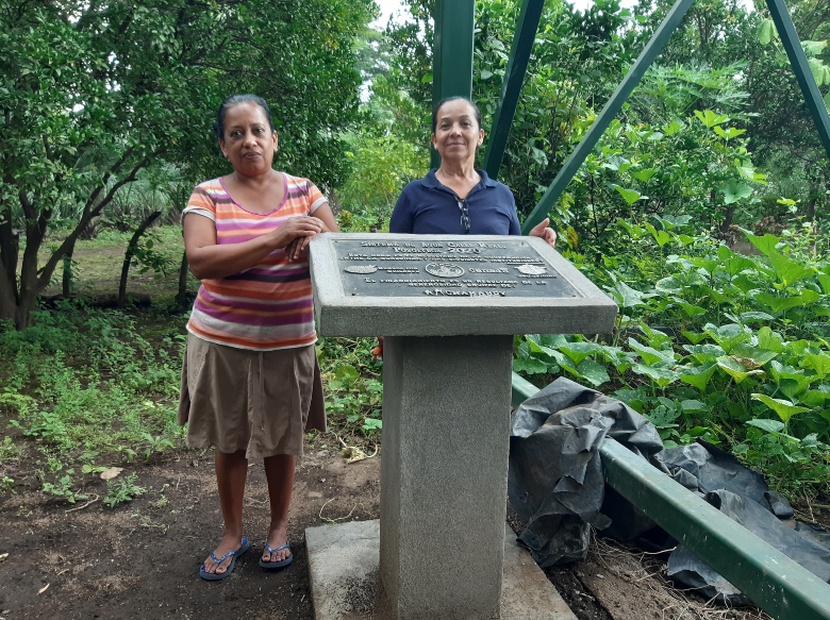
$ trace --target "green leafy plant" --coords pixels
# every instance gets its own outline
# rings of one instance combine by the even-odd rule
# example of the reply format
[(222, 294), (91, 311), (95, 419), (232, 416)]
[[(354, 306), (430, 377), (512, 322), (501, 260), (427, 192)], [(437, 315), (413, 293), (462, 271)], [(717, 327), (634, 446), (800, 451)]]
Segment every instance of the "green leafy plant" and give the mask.
[[(561, 373), (623, 400), (652, 421), (667, 444), (685, 444), (699, 437), (732, 449), (746, 462), (771, 474), (783, 485), (815, 484), (826, 479), (830, 423), (830, 350), (824, 328), (829, 305), (826, 258), (803, 250), (803, 245), (786, 237), (746, 235), (758, 253), (742, 256), (726, 247), (697, 240), (679, 227), (658, 220), (658, 226), (621, 222), (621, 227), (636, 241), (629, 251), (637, 254), (636, 267), (606, 273), (594, 272), (620, 307), (617, 328), (609, 342), (580, 336), (527, 336), (517, 340), (514, 370), (540, 385)], [(810, 474), (808, 462), (817, 468)]]
[(104, 505), (113, 508), (121, 504), (129, 502), (145, 493), (147, 489), (136, 484), (137, 476), (135, 472), (124, 478), (117, 478), (107, 481), (107, 495), (103, 501)]

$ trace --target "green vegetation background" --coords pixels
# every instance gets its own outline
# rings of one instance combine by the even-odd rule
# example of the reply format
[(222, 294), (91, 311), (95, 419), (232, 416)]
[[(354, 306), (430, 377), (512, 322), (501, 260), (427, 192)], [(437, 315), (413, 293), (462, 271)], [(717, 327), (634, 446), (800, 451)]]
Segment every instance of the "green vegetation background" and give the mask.
[[(179, 213), (194, 183), (226, 170), (210, 132), (213, 111), (228, 92), (255, 91), (270, 101), (281, 136), (280, 168), (315, 179), (328, 194), (344, 231), (384, 231), (400, 187), (427, 171), (432, 29), (426, 0), (407, 2), (406, 20), (376, 31), (366, 26), (377, 11), (370, 0), (309, 0), (300, 12), (274, 2), (198, 5), (186, 2), (30, 3), (16, 0), (0, 9), (1, 24), (0, 229), (0, 491), (14, 492), (11, 466), (34, 450), (43, 492), (71, 502), (82, 498), (88, 477), (127, 462), (153, 459), (183, 443), (174, 421), (186, 311), (196, 284), (183, 270)], [(549, 215), (561, 237), (557, 249), (616, 300), (621, 310), (614, 334), (609, 338), (533, 335), (516, 337), (514, 370), (540, 386), (562, 374), (627, 402), (654, 422), (667, 444), (706, 439), (762, 470), (777, 489), (816, 506), (830, 498), (830, 359), (828, 355), (830, 166), (765, 8), (729, 0), (697, 1), (670, 42)], [(600, 0), (583, 13), (562, 2), (547, 2), (499, 177), (513, 189), (522, 216), (530, 212), (670, 7), (669, 2), (643, 0), (626, 9), (615, 0)], [(371, 361), (372, 339), (323, 339), (320, 344), (333, 429), (345, 444), (372, 451), (380, 437), (381, 365)], [(476, 5), (474, 94), (488, 128), (498, 103), (520, 1), (480, 0)], [(793, 0), (788, 3), (820, 92), (830, 101), (830, 5), (820, 0)], [(112, 481), (108, 503), (115, 505), (141, 492), (141, 480), (131, 477)], [(118, 284), (128, 249), (129, 278)]]

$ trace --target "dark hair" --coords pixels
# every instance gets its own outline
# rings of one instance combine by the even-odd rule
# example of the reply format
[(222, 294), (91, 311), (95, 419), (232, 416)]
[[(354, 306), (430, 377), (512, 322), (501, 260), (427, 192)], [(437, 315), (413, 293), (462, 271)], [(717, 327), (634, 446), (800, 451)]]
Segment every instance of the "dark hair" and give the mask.
[(442, 100), (433, 108), (432, 115), (432, 133), (434, 134), (437, 127), (438, 112), (443, 105), (451, 101), (460, 100), (467, 102), (473, 108), (476, 120), (478, 124), (479, 128), (481, 128), (482, 120), (481, 112), (477, 105), (467, 97), (459, 96), (451, 96)]
[(263, 98), (252, 94), (237, 94), (227, 97), (221, 104), (217, 112), (217, 116), (213, 128), (215, 134), (219, 140), (224, 140), (224, 132), (225, 128), (224, 123), (226, 113), (228, 109), (237, 105), (245, 103), (252, 103), (262, 108), (266, 116), (271, 131), (274, 132), (274, 124), (271, 112), (269, 106)]

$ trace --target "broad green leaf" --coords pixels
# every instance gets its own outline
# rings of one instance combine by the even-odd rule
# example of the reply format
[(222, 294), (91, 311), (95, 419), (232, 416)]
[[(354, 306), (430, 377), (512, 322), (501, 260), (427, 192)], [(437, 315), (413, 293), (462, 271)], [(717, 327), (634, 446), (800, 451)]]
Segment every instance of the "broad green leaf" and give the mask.
[(662, 216), (654, 216), (656, 220), (662, 223), (667, 230), (688, 225), (692, 221), (692, 217), (688, 215), (671, 215), (667, 214)]
[(658, 230), (656, 229), (651, 233), (659, 247), (663, 247), (672, 240), (672, 236), (667, 232), (663, 230)]
[(752, 393), (752, 400), (757, 400), (763, 403), (773, 410), (786, 425), (792, 416), (809, 410), (809, 408), (798, 406), (786, 400), (772, 398), (766, 395), (758, 393)]
[(628, 234), (634, 239), (639, 239), (647, 235), (648, 233), (644, 228), (636, 224), (630, 223), (622, 219), (617, 219), (617, 224), (625, 229)]
[(756, 262), (749, 258), (736, 253), (724, 245), (718, 246), (717, 255), (721, 266), (725, 267), (730, 276), (734, 276), (744, 271), (757, 268)]
[(675, 422), (681, 414), (674, 408), (661, 405), (645, 413), (645, 417), (658, 429), (675, 428), (679, 426)]
[(356, 367), (350, 364), (340, 364), (335, 370), (335, 379), (344, 384), (353, 384), (360, 376), (360, 374)]
[(683, 412), (688, 414), (693, 413), (700, 413), (705, 411), (709, 408), (705, 403), (699, 400), (689, 399), (681, 401), (681, 408)]
[(568, 339), (566, 336), (559, 334), (534, 334), (530, 335), (526, 335), (525, 338), (528, 342), (532, 341), (539, 345), (554, 349), (557, 349), (568, 344)]
[(577, 372), (592, 385), (596, 387), (604, 384), (610, 382), (610, 378), (604, 366), (596, 362), (595, 360), (588, 359), (577, 365)]
[(747, 422), (747, 424), (765, 431), (769, 433), (781, 433), (785, 430), (785, 426), (780, 420), (764, 419), (752, 419)]
[(758, 369), (748, 369), (738, 360), (730, 356), (722, 356), (717, 359), (717, 365), (734, 379), (736, 383), (740, 383), (751, 376), (756, 375), (764, 375), (763, 371)]
[[(781, 353), (785, 350), (786, 345), (781, 335), (773, 330), (768, 326), (762, 326), (756, 333), (757, 342), (759, 347), (779, 353)], [(764, 315), (769, 321), (773, 320), (773, 317), (768, 315)]]
[(828, 401), (830, 401), (830, 393), (819, 390), (809, 390), (799, 395), (799, 401), (807, 406), (815, 408), (826, 408)]
[(764, 292), (760, 293), (755, 296), (756, 301), (771, 309), (774, 313), (778, 314), (784, 310), (791, 308), (803, 306), (807, 306), (821, 299), (821, 295), (814, 290), (804, 290), (797, 296), (780, 297), (768, 292)]
[(748, 197), (752, 194), (752, 188), (744, 183), (733, 181), (731, 181), (720, 187), (720, 189), (724, 194), (724, 203), (728, 205)]
[(761, 21), (759, 28), (759, 33), (758, 35), (759, 41), (762, 45), (766, 45), (770, 43), (775, 33), (775, 28), (773, 20), (771, 18), (767, 18)]
[(631, 205), (641, 199), (641, 194), (635, 190), (626, 188), (616, 184), (610, 185), (618, 192), (628, 205)]
[(638, 342), (633, 338), (629, 338), (628, 345), (639, 354), (644, 363), (648, 365), (661, 364), (673, 364), (675, 360), (675, 355), (672, 350), (664, 351), (659, 351), (651, 347), (643, 345)]
[(680, 334), (690, 342), (696, 345), (705, 340), (710, 336), (706, 333), (694, 332), (687, 330), (682, 330)]
[(683, 310), (687, 317), (691, 318), (705, 314), (708, 310), (704, 308), (687, 302), (677, 300), (677, 303)]
[(556, 361), (558, 363), (562, 362), (564, 356), (558, 351), (549, 347), (541, 345), (534, 341), (528, 340), (527, 342), (529, 351), (533, 354)]
[(758, 236), (747, 232), (746, 237), (764, 256), (769, 256), (771, 252), (777, 252), (777, 246), (780, 241), (778, 237), (770, 234), (766, 234), (762, 236)]
[(630, 287), (623, 282), (618, 282), (608, 291), (614, 294), (615, 300), (621, 308), (630, 308), (646, 304), (644, 300), (654, 296), (654, 294), (640, 292)]
[(746, 129), (740, 129), (732, 127), (725, 129), (719, 126), (715, 126), (714, 130), (717, 135), (727, 140), (734, 138), (746, 133)]
[(733, 323), (718, 326), (709, 323), (703, 328), (713, 339), (714, 341), (722, 347), (728, 355), (737, 344), (750, 340), (750, 335), (741, 326)]
[(602, 167), (615, 171), (618, 171), (624, 168), (630, 167), (631, 164), (629, 160), (621, 156), (617, 155), (611, 155), (603, 162)]
[(650, 168), (643, 169), (634, 171), (630, 171), (629, 174), (636, 179), (642, 182), (646, 183), (651, 179), (653, 175), (657, 173), (657, 169)]
[(528, 358), (513, 358), (513, 370), (518, 373), (522, 373), (523, 372), (531, 375), (536, 374), (542, 374), (548, 372), (549, 366), (537, 358), (530, 357)]
[(789, 286), (796, 282), (815, 275), (815, 269), (806, 266), (800, 262), (791, 259), (777, 251), (771, 251), (768, 255), (768, 259), (774, 271), (784, 284), (785, 286)]
[(664, 329), (656, 328), (652, 329), (652, 327), (642, 321), (637, 323), (646, 337), (649, 345), (662, 350), (665, 349), (671, 349), (673, 340), (673, 337), (669, 334), (665, 333)]
[(712, 363), (705, 366), (692, 367), (683, 369), (679, 371), (679, 377), (681, 381), (695, 387), (701, 392), (705, 393), (709, 382), (717, 368), (717, 363)]
[(762, 367), (777, 356), (778, 352), (764, 349), (760, 347), (753, 346), (747, 343), (739, 343), (729, 352), (732, 357), (740, 358), (741, 363), (748, 369), (751, 370)]
[(809, 58), (808, 63), (814, 78), (818, 86), (822, 86), (830, 83), (830, 67), (817, 58)]
[(703, 268), (708, 274), (713, 274), (715, 270), (719, 268), (722, 262), (721, 260), (717, 260), (712, 257), (693, 257), (689, 260), (691, 264), (697, 267)]
[(718, 114), (710, 110), (701, 111), (695, 110), (694, 114), (707, 128), (711, 128), (717, 125), (719, 125), (729, 120), (728, 116)]
[(642, 364), (633, 364), (632, 371), (638, 374), (647, 376), (662, 389), (674, 382), (679, 378), (678, 373), (672, 369), (659, 367), (649, 366)]
[(710, 362), (725, 354), (723, 348), (718, 345), (706, 343), (707, 344), (683, 345), (683, 349), (687, 351), (693, 359), (699, 363)]
[(658, 280), (655, 284), (655, 290), (666, 295), (679, 294), (684, 292), (686, 288), (686, 283), (684, 279), (682, 279), (676, 275), (672, 275)]
[(675, 120), (663, 127), (663, 131), (666, 136), (671, 136), (684, 129), (686, 125), (681, 121)]
[(756, 311), (741, 313), (740, 316), (741, 322), (746, 324), (757, 323), (763, 323), (765, 324), (775, 319), (775, 317), (767, 313)]
[(800, 365), (803, 368), (808, 368), (815, 371), (819, 378), (823, 379), (826, 377), (830, 376), (830, 354), (825, 352), (821, 354), (809, 353), (802, 358)]
[(569, 357), (575, 364), (579, 365), (586, 358), (596, 353), (602, 352), (603, 346), (599, 344), (591, 342), (572, 342), (561, 346), (560, 351)]

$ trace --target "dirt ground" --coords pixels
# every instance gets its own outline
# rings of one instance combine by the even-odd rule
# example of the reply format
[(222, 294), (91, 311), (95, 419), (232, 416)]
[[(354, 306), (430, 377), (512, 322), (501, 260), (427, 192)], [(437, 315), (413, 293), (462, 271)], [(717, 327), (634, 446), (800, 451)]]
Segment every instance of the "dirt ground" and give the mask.
[[(0, 497), (0, 584), (0, 620), (40, 619), (69, 619), (226, 618), (260, 620), (304, 620), (313, 618), (304, 535), (305, 528), (329, 522), (378, 518), (380, 457), (347, 464), (334, 437), (310, 439), (298, 468), (289, 532), (296, 561), (286, 570), (268, 574), (256, 564), (269, 518), (264, 476), (259, 463), (250, 467), (245, 504), (247, 533), (253, 548), (239, 560), (231, 578), (211, 584), (198, 578), (199, 565), (219, 540), (221, 519), (216, 498), (212, 452), (179, 451), (156, 463), (138, 465), (120, 475), (138, 474), (137, 484), (147, 489), (145, 494), (112, 510), (101, 503), (107, 489), (103, 480), (84, 490), (91, 499), (73, 506), (55, 503), (39, 492), (39, 482), (23, 469), (9, 473), (16, 480), (15, 490)], [(598, 540), (588, 560), (547, 573), (580, 620), (618, 620), (724, 618), (764, 618), (755, 610), (736, 612), (708, 607), (668, 588), (659, 577), (659, 564)]]

